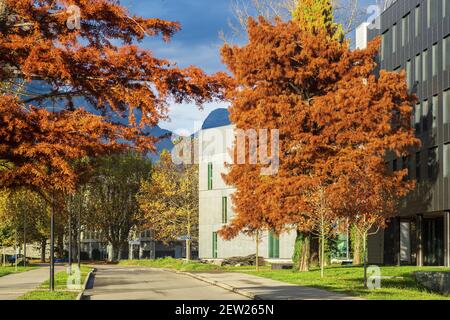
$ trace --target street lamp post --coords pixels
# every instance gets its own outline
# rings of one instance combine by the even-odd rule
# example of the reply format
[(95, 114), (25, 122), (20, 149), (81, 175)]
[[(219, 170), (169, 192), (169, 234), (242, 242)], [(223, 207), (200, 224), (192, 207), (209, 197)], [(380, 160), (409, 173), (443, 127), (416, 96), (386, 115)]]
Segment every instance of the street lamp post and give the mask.
[(68, 260), (69, 268), (68, 266), (69, 274), (73, 273), (72, 272), (72, 224), (71, 217), (72, 215), (70, 210), (69, 215), (69, 241), (68, 256)]
[(50, 291), (54, 291), (54, 274), (55, 269), (54, 252), (54, 203), (55, 199), (54, 198), (54, 194), (52, 193), (51, 213), (50, 226)]
[(78, 260), (77, 258), (78, 266), (78, 270), (80, 270), (81, 266), (81, 215), (82, 205), (81, 201), (82, 197), (80, 193), (79, 206), (78, 219), (77, 224), (78, 222), (78, 231), (77, 235), (78, 237), (77, 241), (78, 243), (77, 247), (78, 253)]
[(24, 257), (23, 264), (25, 268), (27, 263), (26, 259), (27, 255), (27, 249), (26, 244), (27, 246), (26, 231), (26, 226), (27, 228), (26, 222), (27, 224), (26, 218), (26, 214), (25, 211), (23, 215), (24, 223), (24, 228), (23, 232), (24, 232), (23, 236), (24, 246)]

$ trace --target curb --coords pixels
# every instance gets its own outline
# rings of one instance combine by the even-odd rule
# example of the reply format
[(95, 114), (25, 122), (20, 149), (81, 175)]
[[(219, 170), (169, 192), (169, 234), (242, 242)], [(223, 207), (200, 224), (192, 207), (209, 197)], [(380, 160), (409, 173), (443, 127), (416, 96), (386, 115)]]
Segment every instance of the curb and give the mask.
[(164, 268), (162, 270), (169, 272), (185, 275), (198, 280), (224, 289), (235, 293), (244, 296), (253, 300), (264, 300), (259, 296), (250, 292), (245, 291), (235, 287), (216, 281), (197, 275), (194, 273), (187, 272), (176, 270)]
[(87, 275), (84, 283), (82, 287), (82, 290), (79, 294), (76, 299), (78, 301), (82, 300), (84, 296), (84, 293), (86, 289), (89, 282), (89, 281), (93, 275), (97, 270), (96, 268), (93, 268)]

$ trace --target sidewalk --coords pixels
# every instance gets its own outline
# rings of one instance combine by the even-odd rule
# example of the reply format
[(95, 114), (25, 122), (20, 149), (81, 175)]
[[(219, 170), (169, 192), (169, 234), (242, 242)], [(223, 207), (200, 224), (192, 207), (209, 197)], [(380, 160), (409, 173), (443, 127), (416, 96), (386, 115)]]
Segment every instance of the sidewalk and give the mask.
[[(15, 300), (27, 292), (33, 290), (43, 282), (49, 278), (49, 267), (43, 267), (38, 269), (37, 269), (20, 273), (12, 274), (0, 277), (0, 300)], [(64, 267), (57, 266), (55, 268), (55, 272), (64, 270)]]
[(255, 300), (361, 300), (361, 298), (349, 296), (320, 289), (309, 287), (295, 285), (269, 279), (241, 273), (228, 272), (203, 272), (201, 273), (187, 273), (191, 276), (198, 279), (235, 292)]

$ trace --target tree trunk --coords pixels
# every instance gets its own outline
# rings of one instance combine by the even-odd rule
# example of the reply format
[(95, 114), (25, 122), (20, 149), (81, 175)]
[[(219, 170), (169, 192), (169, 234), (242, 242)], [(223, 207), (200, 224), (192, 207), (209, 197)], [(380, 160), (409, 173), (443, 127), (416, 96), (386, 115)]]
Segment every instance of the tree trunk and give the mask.
[(325, 277), (324, 276), (324, 272), (325, 258), (325, 238), (323, 234), (322, 234), (320, 238), (320, 260), (321, 278)]
[(293, 258), (295, 266), (297, 270), (302, 272), (309, 271), (310, 248), (310, 234), (298, 231), (297, 230), (297, 235), (295, 245), (294, 256)]
[(111, 243), (111, 247), (110, 254), (108, 258), (109, 262), (111, 262), (115, 261), (115, 256), (116, 252), (115, 252), (116, 250), (114, 249), (116, 249), (114, 244)]
[(64, 234), (63, 230), (58, 230), (57, 237), (57, 256), (59, 259), (64, 258)]
[(361, 237), (354, 227), (353, 226), (351, 234), (352, 232), (352, 239), (353, 259), (353, 264), (356, 265), (361, 265), (362, 261), (361, 253), (362, 245)]
[(191, 241), (192, 240), (188, 239), (186, 241), (186, 260), (189, 261), (191, 260)]
[(258, 229), (256, 232), (256, 262), (255, 260), (256, 267), (256, 271), (259, 272), (259, 242), (260, 238), (259, 231)]
[(186, 241), (186, 260), (189, 261), (191, 260), (191, 229), (190, 214), (188, 214), (187, 232), (187, 237), (188, 237)]
[(363, 239), (363, 253), (364, 271), (364, 288), (367, 289), (368, 289), (367, 269), (367, 247), (366, 249), (367, 243), (367, 232), (364, 232)]
[(42, 239), (41, 242), (41, 263), (45, 263), (46, 261), (46, 251), (47, 239)]

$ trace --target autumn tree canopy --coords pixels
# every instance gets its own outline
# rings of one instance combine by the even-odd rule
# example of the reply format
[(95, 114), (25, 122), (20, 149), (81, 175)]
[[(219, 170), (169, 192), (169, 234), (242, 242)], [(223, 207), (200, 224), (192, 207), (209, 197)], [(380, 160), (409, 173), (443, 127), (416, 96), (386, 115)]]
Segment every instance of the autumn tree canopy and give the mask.
[[(144, 126), (153, 127), (162, 119), (167, 119), (168, 103), (194, 102), (200, 105), (215, 99), (222, 99), (228, 76), (222, 73), (209, 76), (196, 67), (181, 69), (167, 60), (155, 57), (150, 50), (145, 50), (136, 45), (147, 36), (161, 37), (166, 42), (180, 29), (180, 23), (131, 15), (116, 0), (44, 0), (40, 1), (18, 0), (0, 0), (0, 157), (1, 173), (0, 182), (2, 186), (27, 185), (39, 188), (49, 184), (56, 189), (73, 190), (76, 178), (75, 172), (71, 165), (71, 160), (85, 155), (96, 156), (128, 147), (128, 142), (147, 150), (152, 150), (155, 139), (143, 134)], [(70, 28), (67, 22), (77, 18), (79, 12), (79, 29), (75, 24)], [(30, 86), (37, 82), (45, 89), (37, 91)], [(117, 118), (125, 118), (128, 125), (118, 124)], [(55, 103), (59, 107), (50, 114)], [(96, 116), (82, 110), (95, 112)], [(74, 5), (80, 10), (73, 10)]]
[[(359, 188), (365, 176), (370, 176), (372, 184), (392, 186), (385, 191), (396, 201), (412, 188), (412, 183), (404, 180), (405, 171), (391, 173), (385, 167), (385, 156), (388, 151), (402, 156), (418, 143), (410, 123), (411, 113), (415, 98), (408, 93), (404, 74), (382, 71), (378, 77), (375, 73), (379, 41), (372, 42), (367, 49), (351, 51), (347, 42), (331, 37), (328, 28), (318, 28), (310, 33), (296, 21), (269, 23), (261, 17), (258, 21), (248, 19), (248, 43), (241, 47), (224, 45), (221, 55), (239, 86), (231, 95), (230, 120), (240, 129), (278, 129), (280, 136), (280, 165), (278, 173), (272, 176), (260, 176), (257, 166), (232, 165), (226, 181), (237, 188), (234, 204), (237, 216), (228, 228), (242, 229), (240, 222), (255, 214), (247, 199), (257, 198), (260, 214), (269, 218), (272, 229), (279, 232), (294, 225), (299, 230), (311, 230), (314, 211), (308, 201), (312, 189), (321, 190), (347, 204), (354, 200), (349, 191), (349, 178), (355, 189)], [(359, 210), (342, 210), (355, 216)], [(247, 188), (248, 180), (253, 182), (253, 188)], [(325, 202), (332, 204), (331, 198)]]
[(166, 150), (161, 153), (160, 159), (153, 169), (150, 178), (142, 181), (139, 193), (137, 197), (140, 209), (144, 217), (144, 227), (152, 230), (154, 239), (162, 242), (176, 241), (181, 237), (187, 237), (186, 258), (190, 260), (190, 245), (192, 240), (197, 240), (199, 227), (198, 188), (198, 165), (177, 165), (172, 161), (171, 154)]

